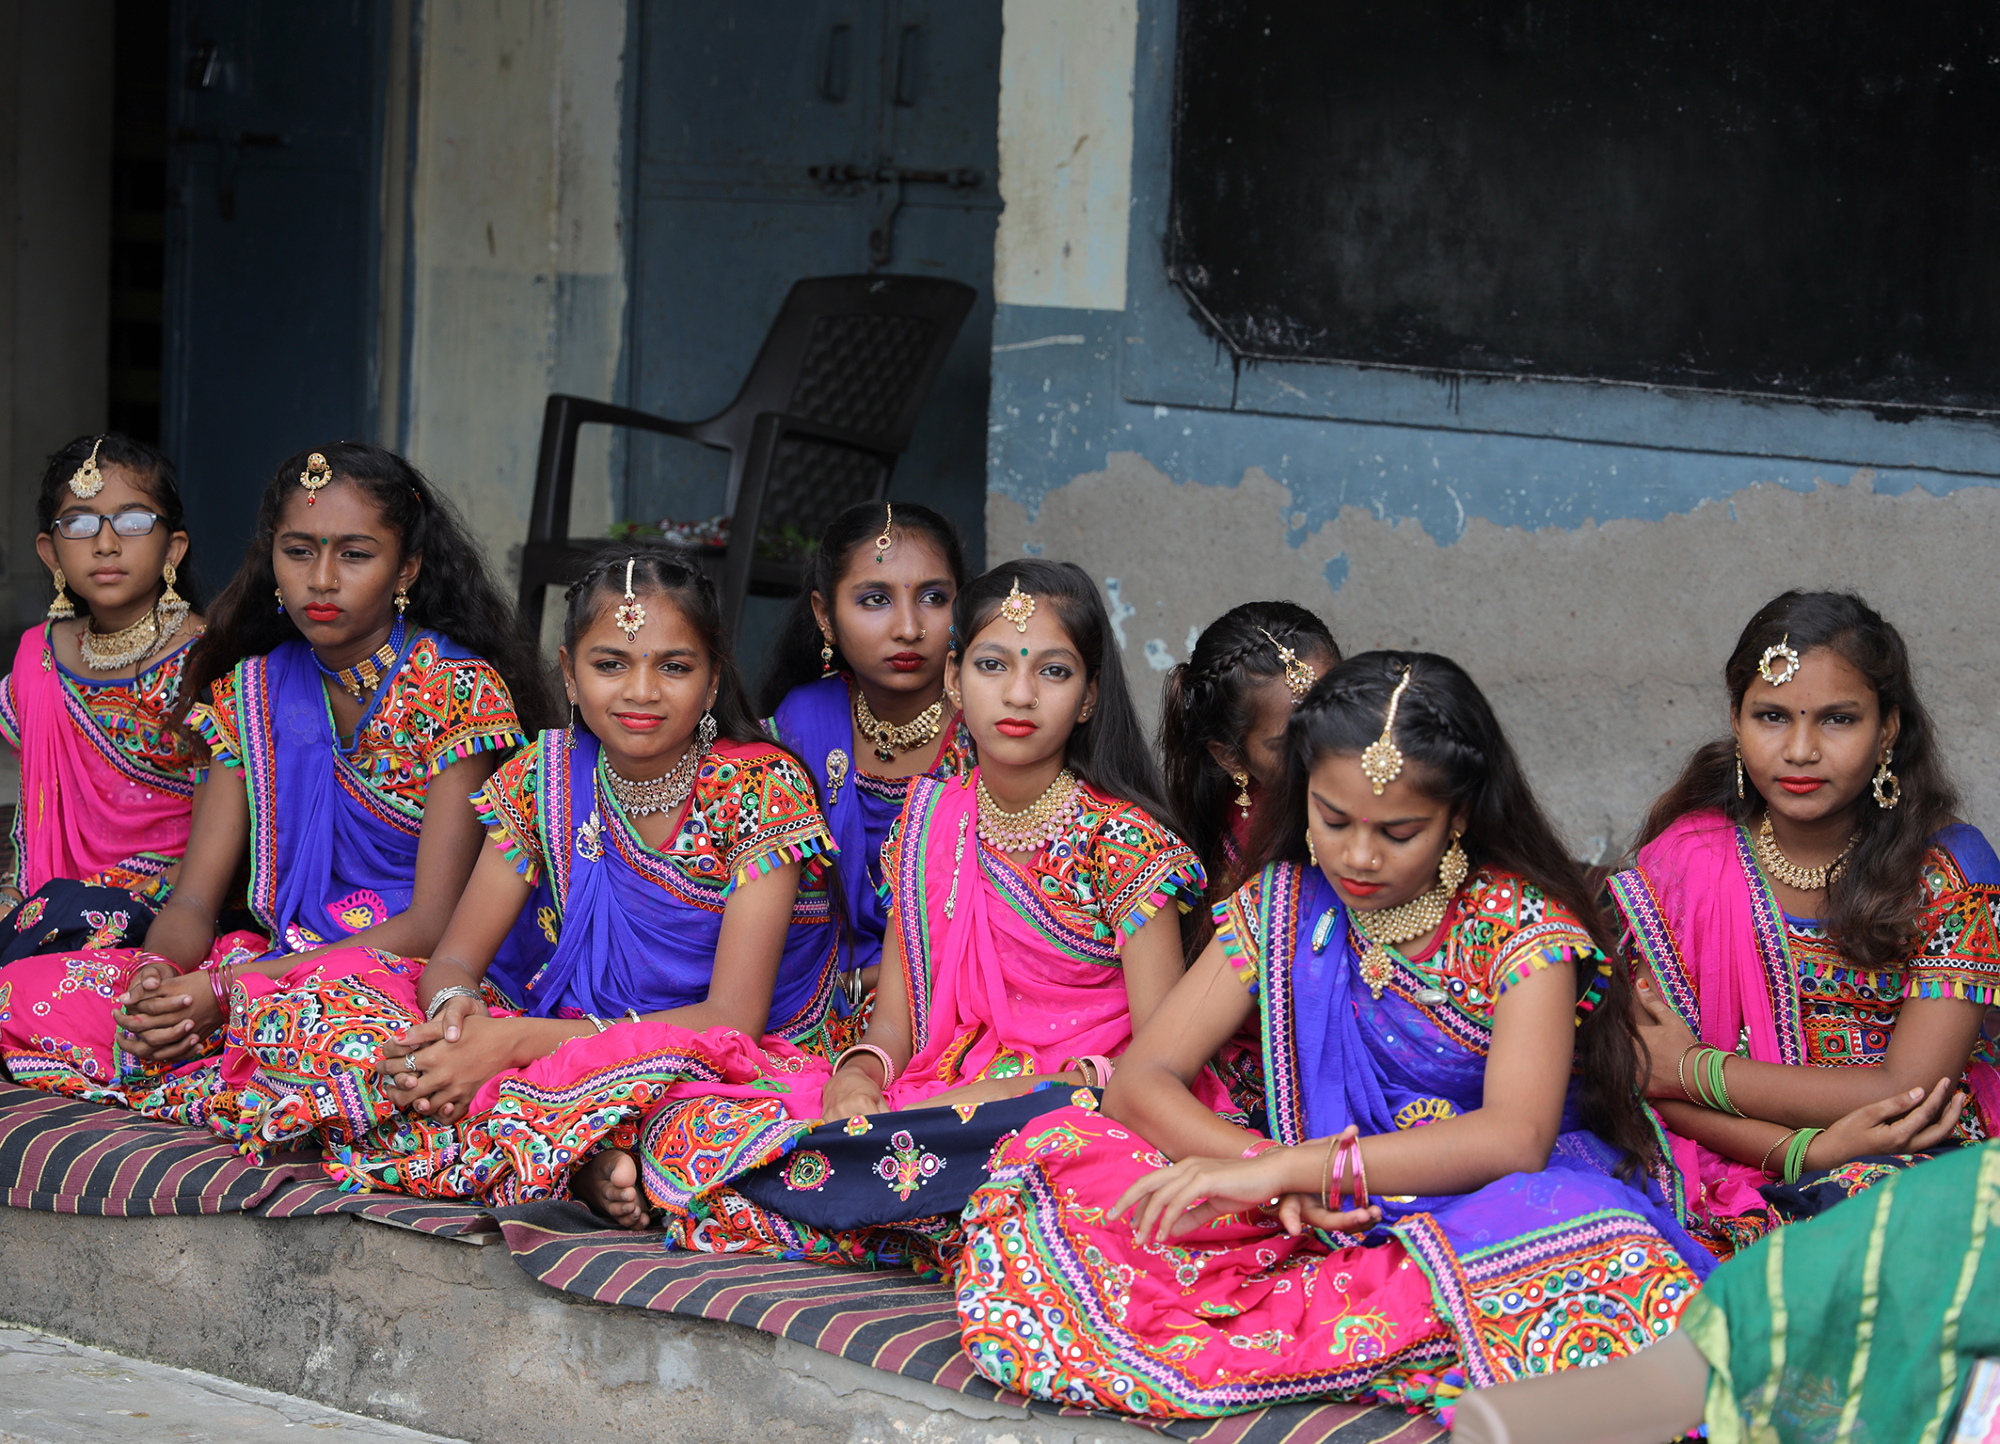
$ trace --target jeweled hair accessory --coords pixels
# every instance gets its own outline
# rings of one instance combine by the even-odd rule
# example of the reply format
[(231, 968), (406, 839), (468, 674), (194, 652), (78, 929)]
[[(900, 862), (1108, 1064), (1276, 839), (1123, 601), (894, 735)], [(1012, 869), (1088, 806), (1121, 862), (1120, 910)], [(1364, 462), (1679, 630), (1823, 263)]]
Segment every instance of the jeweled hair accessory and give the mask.
[(1013, 582), (1009, 593), (999, 608), (999, 616), (1014, 625), (1018, 633), (1025, 633), (1029, 621), (1036, 609), (1036, 598), (1020, 590), (1017, 576)]
[(99, 437), (95, 443), (89, 457), (70, 477), (67, 484), (72, 493), (78, 498), (87, 499), (95, 496), (102, 490), (104, 479), (98, 463), (98, 455), (104, 438)]
[(1294, 697), (1294, 706), (1305, 697), (1318, 680), (1318, 674), (1315, 669), (1298, 657), (1294, 651), (1281, 643), (1266, 630), (1260, 627), (1259, 631), (1273, 646), (1283, 666), (1285, 682)]
[(1405, 666), (1401, 679), (1391, 695), (1381, 736), (1364, 750), (1361, 756), (1361, 769), (1371, 784), (1374, 795), (1382, 796), (1387, 785), (1399, 775), (1404, 765), (1404, 756), (1393, 740), (1393, 730), (1401, 699), (1411, 682), (1412, 670)]
[(614, 614), (614, 623), (626, 636), (628, 642), (635, 640), (639, 631), (647, 622), (647, 611), (636, 598), (633, 588), (633, 579), (636, 558), (628, 558), (624, 589), (624, 600)]
[(318, 492), (331, 482), (332, 477), (330, 465), (323, 454), (316, 452), (309, 454), (305, 468), (299, 475), (299, 483), (308, 493), (308, 506), (315, 505)]
[(893, 504), (885, 502), (885, 523), (882, 531), (875, 540), (875, 561), (879, 564), (884, 561), (885, 554), (892, 542)]
[[(1758, 672), (1768, 684), (1774, 687), (1781, 686), (1796, 678), (1801, 662), (1800, 654), (1788, 645), (1788, 632), (1779, 643), (1765, 649), (1758, 665)], [(1781, 673), (1774, 664), (1782, 664), (1783, 669)]]

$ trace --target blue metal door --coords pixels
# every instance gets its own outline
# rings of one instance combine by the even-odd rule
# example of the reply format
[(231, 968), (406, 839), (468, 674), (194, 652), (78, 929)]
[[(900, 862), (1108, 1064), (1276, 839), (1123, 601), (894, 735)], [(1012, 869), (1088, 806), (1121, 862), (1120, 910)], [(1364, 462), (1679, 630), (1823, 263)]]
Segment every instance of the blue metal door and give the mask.
[(180, 467), (200, 567), (211, 587), (229, 577), (251, 533), (257, 496), (282, 457), (320, 440), (374, 436), (371, 376), (376, 322), (381, 47), (385, 37), (383, 0), (176, 0), (170, 86), (162, 441)]
[[(974, 286), (980, 293), (893, 477), (892, 496), (935, 504), (959, 523), (976, 561), (983, 553), (986, 406), (990, 365), (993, 247), (998, 211), (997, 126), (1000, 0), (643, 0), (637, 64), (637, 156), (630, 377), (632, 405), (689, 420), (714, 413), (734, 396), (791, 284), (802, 277), (871, 271), (945, 277)], [(640, 519), (705, 516), (721, 508), (725, 462), (675, 446), (670, 453), (637, 440), (625, 452), (623, 512)], [(746, 645), (758, 630), (754, 613), (746, 617)]]

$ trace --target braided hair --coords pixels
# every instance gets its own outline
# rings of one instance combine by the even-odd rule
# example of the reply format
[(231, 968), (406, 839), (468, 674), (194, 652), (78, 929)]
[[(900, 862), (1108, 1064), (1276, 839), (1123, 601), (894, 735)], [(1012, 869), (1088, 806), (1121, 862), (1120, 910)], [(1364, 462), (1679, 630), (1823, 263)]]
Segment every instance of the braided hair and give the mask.
[(631, 589), (636, 596), (663, 596), (675, 606), (702, 644), (716, 673), (715, 700), (711, 708), (719, 737), (740, 743), (772, 743), (771, 737), (758, 725), (732, 654), (725, 641), (719, 599), (712, 581), (676, 551), (660, 544), (630, 543), (612, 546), (597, 554), (588, 569), (566, 590), (562, 643), (574, 666), (577, 642), (607, 608), (623, 602), (626, 586), (626, 563), (632, 562)]
[(1454, 661), (1429, 652), (1375, 651), (1349, 658), (1324, 677), (1303, 702), (1288, 727), (1285, 778), (1269, 805), (1260, 809), (1252, 848), (1262, 865), (1283, 860), (1311, 867), (1305, 836), (1311, 768), (1325, 755), (1357, 756), (1380, 736), (1391, 695), (1407, 667), (1411, 680), (1398, 708), (1393, 741), (1406, 758), (1404, 775), (1419, 791), (1467, 818), (1461, 843), (1472, 866), (1518, 874), (1570, 911), (1613, 967), (1605, 991), (1577, 1028), (1576, 1066), (1582, 1080), (1581, 1103), (1585, 1124), (1627, 1155), (1626, 1172), (1652, 1159), (1657, 1143), (1639, 1102), (1638, 1040), (1633, 1028), (1630, 971), (1601, 910), (1594, 905), (1584, 869), (1569, 853), (1534, 795), (1516, 754), (1480, 689)]
[[(1165, 680), (1157, 737), (1168, 795), (1210, 880), (1210, 901), (1226, 897), (1239, 883), (1224, 853), (1236, 783), (1212, 754), (1211, 742), (1242, 754), (1252, 720), (1250, 696), (1260, 684), (1285, 675), (1277, 647), (1282, 644), (1323, 673), (1342, 656), (1328, 626), (1310, 610), (1291, 601), (1259, 601), (1236, 606), (1211, 623), (1199, 637), (1188, 661), (1175, 665)], [(1213, 931), (1213, 919), (1205, 906), (1184, 914), (1183, 928), (1190, 958), (1198, 955)]]

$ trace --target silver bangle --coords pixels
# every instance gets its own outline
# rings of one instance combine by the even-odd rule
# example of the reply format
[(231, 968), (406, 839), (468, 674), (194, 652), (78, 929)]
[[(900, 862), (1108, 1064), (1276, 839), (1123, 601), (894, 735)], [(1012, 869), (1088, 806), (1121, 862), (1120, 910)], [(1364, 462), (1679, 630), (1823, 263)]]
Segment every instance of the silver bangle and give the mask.
[(634, 1023), (639, 1023), (644, 1020), (635, 1008), (628, 1008), (623, 1016), (624, 1021), (628, 1021)]
[(455, 998), (466, 998), (476, 1002), (482, 1002), (482, 997), (478, 990), (460, 985), (452, 985), (441, 989), (433, 996), (425, 1011), (426, 1021), (433, 1021), (446, 1003)]
[(586, 1019), (593, 1025), (596, 1032), (601, 1034), (608, 1028), (604, 1019), (594, 1014), (585, 1014)]

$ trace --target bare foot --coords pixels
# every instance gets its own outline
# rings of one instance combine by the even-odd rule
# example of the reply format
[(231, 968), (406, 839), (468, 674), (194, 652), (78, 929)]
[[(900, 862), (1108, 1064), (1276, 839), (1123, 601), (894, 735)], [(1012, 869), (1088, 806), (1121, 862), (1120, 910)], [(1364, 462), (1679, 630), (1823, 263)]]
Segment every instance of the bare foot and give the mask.
[(649, 1212), (638, 1187), (637, 1163), (629, 1152), (604, 1148), (573, 1173), (571, 1187), (573, 1195), (600, 1215), (627, 1229), (643, 1229), (649, 1221)]

